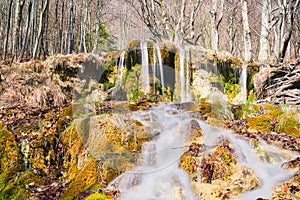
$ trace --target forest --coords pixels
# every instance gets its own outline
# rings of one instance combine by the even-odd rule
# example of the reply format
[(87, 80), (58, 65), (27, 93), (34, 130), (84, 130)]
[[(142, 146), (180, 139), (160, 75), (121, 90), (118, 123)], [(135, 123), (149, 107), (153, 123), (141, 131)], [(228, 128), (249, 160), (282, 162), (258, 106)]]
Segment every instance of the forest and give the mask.
[(0, 199), (57, 200), (224, 200), (230, 199), (243, 200), (300, 200), (300, 0), (0, 0)]
[(85, 1), (67, 0), (2, 0), (0, 4), (1, 12), (0, 33), (0, 52), (3, 59), (27, 60), (33, 58), (45, 58), (50, 55), (89, 52), (99, 53), (124, 48), (126, 42), (130, 39), (137, 38), (145, 38), (157, 41), (171, 41), (180, 45), (192, 44), (201, 46), (207, 49), (225, 51), (249, 61), (253, 60), (275, 63), (285, 60), (291, 60), (299, 58), (300, 46), (299, 42), (300, 32), (299, 0), (265, 0), (261, 1), (255, 0), (211, 0), (207, 1), (197, 0), (114, 0), (89, 0)]

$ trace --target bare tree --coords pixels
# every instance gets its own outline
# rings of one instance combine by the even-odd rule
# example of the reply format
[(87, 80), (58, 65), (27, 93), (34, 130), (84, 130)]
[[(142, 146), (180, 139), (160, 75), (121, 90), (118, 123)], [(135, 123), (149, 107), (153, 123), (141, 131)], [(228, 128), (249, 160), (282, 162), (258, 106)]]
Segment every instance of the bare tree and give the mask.
[(243, 25), (243, 29), (244, 47), (244, 58), (245, 62), (249, 62), (252, 61), (252, 51), (251, 34), (249, 25), (248, 14), (248, 9), (247, 0), (241, 0), (242, 2), (242, 9)]
[(9, 3), (8, 15), (7, 20), (6, 26), (5, 37), (3, 49), (3, 60), (7, 59), (6, 58), (7, 49), (8, 45), (9, 34), (11, 25), (11, 20), (12, 10), (13, 0), (10, 0)]
[(271, 3), (270, 0), (264, 0), (262, 1), (261, 18), (261, 26), (260, 41), (260, 45), (258, 59), (260, 61), (267, 61), (269, 53), (269, 41), (268, 37), (269, 33), (269, 21), (270, 3)]
[(212, 50), (218, 50), (219, 46), (219, 26), (223, 18), (224, 0), (212, 0), (212, 8), (210, 12), (211, 20), (211, 44)]
[(35, 44), (33, 51), (33, 58), (35, 59), (37, 56), (38, 52), (39, 48), (38, 50), (41, 40), (42, 36), (44, 32), (44, 24), (46, 16), (47, 11), (49, 8), (49, 0), (45, 0), (44, 4), (40, 17), (38, 33)]
[(176, 43), (188, 42), (189, 43), (197, 43), (200, 35), (196, 35), (195, 26), (195, 19), (201, 5), (201, 0), (192, 0), (188, 1), (184, 0), (174, 2), (169, 0), (136, 0), (138, 1), (125, 0), (129, 3), (135, 8), (142, 20), (154, 36), (154, 39), (159, 41), (166, 40), (172, 41)]
[(25, 0), (18, 0), (16, 6), (15, 17), (14, 24), (13, 35), (13, 39), (12, 48), (14, 52), (13, 53), (14, 56), (12, 57), (17, 57), (17, 54), (19, 50), (19, 42), (20, 30), (20, 26), (22, 18), (22, 11), (24, 6)]

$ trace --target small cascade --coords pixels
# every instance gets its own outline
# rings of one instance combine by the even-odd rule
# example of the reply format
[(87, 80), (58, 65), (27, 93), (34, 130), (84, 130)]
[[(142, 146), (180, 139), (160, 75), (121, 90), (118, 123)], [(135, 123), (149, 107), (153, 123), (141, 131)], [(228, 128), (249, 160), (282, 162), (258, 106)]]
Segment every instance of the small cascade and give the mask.
[(243, 199), (269, 198), (272, 192), (274, 187), (293, 176), (296, 171), (294, 170), (288, 170), (283, 168), (282, 165), (286, 161), (295, 157), (295, 153), (286, 150), (282, 150), (272, 145), (270, 145), (263, 141), (260, 141), (259, 143), (268, 155), (273, 157), (273, 164), (265, 160), (260, 158), (256, 153), (252, 145), (247, 141), (233, 134), (233, 132), (229, 130), (224, 130), (220, 128), (214, 127), (203, 122), (199, 120), (199, 123), (202, 129), (205, 134), (205, 145), (210, 146), (216, 145), (217, 138), (221, 136), (228, 137), (234, 147), (237, 157), (241, 164), (252, 169), (257, 175), (260, 179), (262, 185), (258, 188), (244, 193), (236, 199), (245, 200)]
[(149, 63), (148, 50), (147, 41), (141, 41), (140, 46), (141, 46), (142, 58), (142, 64), (141, 75), (142, 89), (144, 93), (149, 93), (150, 91), (149, 73)]
[(247, 64), (243, 64), (242, 66), (242, 70), (240, 76), (241, 91), (243, 98), (243, 103), (246, 104), (247, 100)]
[(117, 84), (121, 84), (122, 82), (123, 75), (124, 69), (124, 61), (126, 52), (127, 51), (123, 50), (120, 56), (120, 60), (118, 64), (118, 77), (119, 83)]
[(164, 86), (165, 88), (164, 76), (163, 67), (161, 54), (159, 45), (157, 44), (155, 44), (155, 48), (157, 53), (158, 62), (160, 73), (160, 78), (162, 89), (162, 95), (164, 95)]
[[(190, 179), (187, 173), (178, 167), (179, 163), (178, 162), (180, 157), (183, 153), (184, 149), (179, 147), (184, 146), (187, 138), (186, 135), (186, 131), (190, 118), (188, 115), (184, 115), (171, 105), (162, 105), (154, 108), (149, 111), (136, 111), (133, 117), (134, 119), (146, 124), (148, 128), (153, 131), (155, 126), (155, 136), (152, 141), (144, 143), (142, 150), (142, 163), (133, 170), (126, 172), (110, 183), (107, 189), (118, 189), (121, 193), (120, 200), (126, 200), (130, 199), (134, 200), (141, 199), (168, 199), (173, 200), (180, 199), (190, 200), (195, 199), (190, 187)], [(144, 115), (150, 115), (147, 117)]]

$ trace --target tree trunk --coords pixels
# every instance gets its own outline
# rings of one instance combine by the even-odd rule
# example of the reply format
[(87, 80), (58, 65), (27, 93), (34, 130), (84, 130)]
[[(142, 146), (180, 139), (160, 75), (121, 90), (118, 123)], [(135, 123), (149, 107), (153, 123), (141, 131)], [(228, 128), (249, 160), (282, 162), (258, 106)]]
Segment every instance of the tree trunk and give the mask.
[(37, 53), (39, 49), (38, 50), (41, 41), (40, 41), (42, 37), (44, 30), (44, 26), (46, 15), (47, 10), (49, 5), (49, 0), (46, 0), (43, 7), (42, 11), (40, 15), (40, 19), (38, 33), (35, 44), (33, 52), (33, 58), (34, 60), (37, 56)]
[(12, 8), (13, 0), (10, 0), (8, 13), (7, 22), (5, 37), (3, 51), (3, 60), (7, 59), (6, 58), (7, 49), (8, 45), (9, 33), (10, 32), (11, 20)]
[(25, 0), (18, 0), (17, 2), (16, 9), (14, 25), (13, 36), (14, 40), (13, 38), (12, 50), (13, 48), (13, 57), (17, 57), (19, 49), (19, 42), (20, 30), (20, 26), (22, 18), (22, 11), (24, 6)]
[(60, 21), (59, 36), (59, 41), (60, 53), (63, 54), (64, 52), (64, 48), (63, 44), (64, 42), (63, 38), (64, 34), (63, 35), (64, 27), (64, 5), (65, 7), (64, 2), (64, 0), (62, 0), (61, 3), (61, 12)]
[(32, 5), (32, 1), (30, 0), (29, 4), (28, 5), (27, 21), (26, 23), (25, 34), (21, 50), (20, 54), (19, 58), (20, 57), (21, 60), (22, 58), (28, 42), (28, 38), (30, 26), (31, 17)]
[[(218, 50), (219, 46), (219, 26), (222, 20), (223, 16), (223, 14), (224, 0), (220, 0), (222, 1), (220, 2), (217, 0), (212, 0), (212, 8), (210, 12), (211, 20), (211, 44), (212, 50)], [(218, 8), (218, 4), (220, 4), (219, 10)]]
[(68, 49), (68, 53), (71, 54), (73, 52), (74, 48), (74, 29), (75, 13), (75, 0), (72, 0), (71, 6), (70, 9), (70, 16), (69, 33), (69, 38)]
[(269, 0), (263, 0), (262, 4), (261, 21), (261, 29), (260, 42), (260, 46), (258, 60), (263, 62), (266, 61), (267, 61), (269, 53), (269, 42), (268, 38), (269, 16), (269, 7), (270, 3)]
[(244, 58), (245, 62), (249, 62), (252, 61), (252, 49), (251, 38), (251, 34), (249, 25), (248, 14), (248, 9), (247, 0), (242, 0), (242, 12), (243, 24), (243, 28), (244, 46)]
[(284, 61), (283, 60), (286, 54), (288, 46), (289, 45), (292, 34), (294, 21), (294, 12), (296, 12), (299, 4), (299, 0), (297, 0), (295, 4), (294, 5), (294, 1), (290, 0), (289, 2), (288, 0), (287, 15), (287, 30), (283, 36), (280, 45), (279, 53), (278, 58), (279, 56), (280, 61)]

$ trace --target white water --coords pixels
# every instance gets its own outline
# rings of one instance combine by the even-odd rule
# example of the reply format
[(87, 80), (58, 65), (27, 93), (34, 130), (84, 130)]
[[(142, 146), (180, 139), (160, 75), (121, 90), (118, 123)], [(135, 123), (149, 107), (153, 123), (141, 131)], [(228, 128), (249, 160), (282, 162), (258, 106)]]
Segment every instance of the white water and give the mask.
[[(190, 187), (191, 181), (187, 173), (182, 170), (178, 167), (178, 162), (185, 149), (180, 147), (185, 147), (188, 137), (188, 124), (193, 118), (189, 117), (188, 112), (177, 110), (175, 106), (170, 104), (164, 104), (153, 108), (148, 111), (135, 111), (132, 118), (142, 123), (145, 127), (149, 129), (153, 137), (152, 141), (144, 143), (142, 150), (142, 158), (140, 163), (136, 168), (131, 171), (126, 172), (114, 180), (108, 187), (108, 189), (118, 189), (121, 193), (121, 200), (153, 199), (164, 200), (182, 199), (186, 200), (195, 199)], [(233, 145), (237, 158), (241, 164), (252, 169), (256, 174), (260, 180), (261, 184), (259, 188), (244, 193), (236, 199), (244, 200), (260, 198), (269, 198), (272, 192), (273, 188), (282, 182), (289, 179), (296, 171), (282, 169), (282, 164), (288, 160), (293, 159), (299, 154), (281, 149), (262, 141), (258, 142), (260, 146), (272, 162), (268, 162), (266, 158), (260, 156), (249, 142), (240, 136), (235, 134), (231, 130), (226, 130), (209, 125), (200, 120), (197, 120), (204, 133), (204, 145), (211, 146), (217, 145), (218, 138), (221, 136), (227, 137)]]
[(243, 64), (242, 67), (242, 71), (240, 76), (241, 90), (241, 91), (243, 95), (243, 103), (246, 104), (247, 100), (247, 64)]
[(158, 61), (160, 72), (160, 78), (162, 89), (162, 95), (164, 95), (164, 86), (165, 88), (164, 76), (163, 67), (161, 54), (159, 45), (157, 44), (155, 44), (155, 48), (157, 53)]
[(186, 101), (185, 98), (186, 97), (185, 94), (185, 86), (186, 86), (185, 84), (184, 69), (185, 52), (183, 49), (180, 49), (180, 86), (181, 102), (185, 102)]
[(186, 53), (186, 82), (185, 80), (186, 84), (186, 101), (191, 101), (190, 88), (190, 54), (189, 49)]
[[(181, 114), (173, 105), (161, 105), (149, 111), (138, 111), (134, 114), (133, 118), (143, 123), (147, 123), (149, 128), (155, 133), (160, 132), (152, 141), (143, 144), (142, 153), (143, 160), (141, 164), (132, 171), (128, 171), (116, 179), (109, 185), (108, 189), (119, 189), (121, 193), (121, 199), (127, 200), (144, 199), (160, 199), (169, 200), (182, 199), (189, 200), (194, 199), (194, 197), (190, 187), (190, 179), (187, 173), (178, 167), (179, 163), (178, 162), (180, 157), (183, 153), (184, 148), (177, 148), (184, 146), (186, 141), (185, 131), (189, 122), (190, 118)], [(151, 120), (145, 120), (146, 118)]]
[(142, 59), (142, 64), (141, 75), (141, 79), (143, 91), (144, 93), (148, 93), (150, 92), (149, 77), (149, 65), (148, 50), (147, 41), (141, 41), (140, 47), (141, 45)]
[(155, 96), (156, 92), (155, 90), (156, 78), (156, 67), (157, 63), (156, 52), (156, 48), (153, 48), (153, 63), (152, 67), (153, 77), (153, 93)]
[[(179, 61), (180, 67), (179, 71), (180, 83), (180, 102), (187, 102), (191, 101), (190, 89), (189, 72), (189, 55), (188, 51), (186, 54), (185, 50), (181, 49), (180, 48)], [(186, 61), (186, 66), (185, 64)]]
[(118, 75), (119, 77), (118, 78), (119, 82), (120, 83), (117, 83), (121, 85), (123, 76), (124, 68), (124, 61), (126, 52), (127, 51), (123, 50), (120, 56), (120, 60), (118, 64), (118, 71), (119, 75)]

